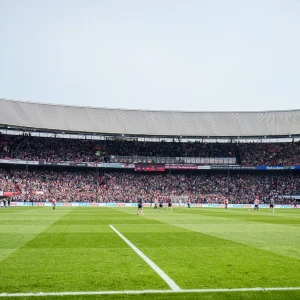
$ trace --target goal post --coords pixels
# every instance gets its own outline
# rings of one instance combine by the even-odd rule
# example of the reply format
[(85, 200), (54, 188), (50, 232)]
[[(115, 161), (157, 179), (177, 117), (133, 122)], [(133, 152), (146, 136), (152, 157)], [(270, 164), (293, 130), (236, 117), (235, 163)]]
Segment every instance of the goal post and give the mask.
[(163, 202), (167, 202), (167, 199), (171, 199), (172, 203), (177, 204), (179, 206), (183, 206), (188, 202), (189, 196), (174, 196), (168, 195), (170, 196), (160, 196), (156, 199), (158, 199), (158, 201), (163, 200)]

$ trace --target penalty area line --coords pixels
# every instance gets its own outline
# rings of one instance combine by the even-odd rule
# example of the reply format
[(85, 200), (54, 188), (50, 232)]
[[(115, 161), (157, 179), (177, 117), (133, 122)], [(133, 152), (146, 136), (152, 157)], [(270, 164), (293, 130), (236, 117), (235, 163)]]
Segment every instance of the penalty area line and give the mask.
[(179, 286), (161, 269), (152, 261), (141, 251), (125, 237), (116, 229), (111, 225), (109, 225), (119, 237), (125, 241), (141, 258), (158, 274), (168, 285), (173, 291), (179, 291), (181, 290)]
[(300, 292), (300, 287), (279, 287), (263, 288), (258, 287), (254, 288), (243, 288), (221, 289), (223, 288), (217, 289), (191, 289), (183, 290), (185, 289), (179, 290), (141, 290), (107, 291), (93, 291), (71, 292), (48, 292), (26, 293), (0, 293), (0, 297), (40, 297), (53, 296), (88, 295), (98, 295), (127, 294), (152, 294), (157, 293), (155, 294), (172, 293), (215, 293), (238, 292), (254, 292), (277, 291), (295, 291), (299, 290)]

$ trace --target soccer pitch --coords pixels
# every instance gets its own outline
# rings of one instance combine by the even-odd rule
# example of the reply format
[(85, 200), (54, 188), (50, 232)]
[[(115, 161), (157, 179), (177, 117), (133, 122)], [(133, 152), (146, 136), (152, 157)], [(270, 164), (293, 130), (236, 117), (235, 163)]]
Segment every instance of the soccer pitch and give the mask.
[(55, 211), (50, 207), (9, 207), (0, 209), (0, 299), (164, 299), (300, 299), (300, 209), (277, 209), (273, 215), (266, 209), (256, 212), (245, 209), (197, 208), (173, 208), (172, 212), (165, 209), (161, 213), (149, 207), (144, 208), (144, 216), (137, 216), (136, 208), (110, 207), (57, 207)]

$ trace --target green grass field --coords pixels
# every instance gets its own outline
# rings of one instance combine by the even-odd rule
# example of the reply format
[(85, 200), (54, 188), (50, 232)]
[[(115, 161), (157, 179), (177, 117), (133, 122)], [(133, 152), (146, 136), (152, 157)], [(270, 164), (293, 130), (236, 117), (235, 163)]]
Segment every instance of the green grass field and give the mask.
[[(137, 216), (135, 208), (81, 207), (59, 207), (54, 211), (49, 207), (11, 207), (0, 209), (0, 299), (194, 299), (300, 299), (300, 210), (277, 209), (273, 215), (266, 210), (261, 210), (256, 213), (247, 209), (195, 208), (173, 208), (172, 212), (165, 210), (161, 213), (149, 208), (144, 208), (144, 216)], [(181, 290), (174, 289), (129, 246), (109, 225), (113, 226), (119, 233), (136, 247), (167, 275)], [(91, 294), (58, 294), (65, 292), (91, 292)], [(59, 293), (39, 296), (30, 293), (42, 293)], [(250, 290), (257, 287), (266, 289)], [(245, 290), (226, 290), (244, 288)], [(93, 292), (104, 292), (97, 295)], [(23, 294), (17, 297), (18, 292)]]

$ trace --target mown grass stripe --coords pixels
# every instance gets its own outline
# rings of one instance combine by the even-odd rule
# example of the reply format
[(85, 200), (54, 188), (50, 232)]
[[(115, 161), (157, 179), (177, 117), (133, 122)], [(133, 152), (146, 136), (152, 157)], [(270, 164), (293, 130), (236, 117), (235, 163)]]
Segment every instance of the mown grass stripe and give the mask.
[[(45, 231), (63, 217), (70, 213), (74, 208), (68, 209), (69, 210), (60, 211), (59, 214), (55, 211), (51, 214), (51, 219), (42, 219), (45, 215), (46, 210), (41, 211), (39, 207), (27, 207), (21, 209), (23, 210), (12, 208), (11, 210), (9, 207), (10, 214), (7, 213), (8, 209), (5, 212), (5, 214), (1, 215), (0, 228), (0, 245), (3, 245), (0, 248), (0, 262), (5, 261), (11, 255), (16, 252), (25, 245), (36, 238), (38, 236)], [(7, 226), (3, 220), (3, 216), (9, 216), (8, 221), (12, 221), (14, 222), (18, 221), (19, 225), (14, 228), (13, 224)], [(4, 240), (6, 236), (15, 237), (9, 246), (7, 246), (3, 249)], [(44, 220), (42, 225), (38, 223), (40, 220)], [(7, 227), (8, 229), (4, 231), (2, 227)], [(30, 225), (27, 225), (27, 222), (30, 222)], [(33, 224), (37, 222), (38, 224)], [(35, 217), (35, 213), (37, 213)], [(19, 227), (23, 229), (17, 228)]]

